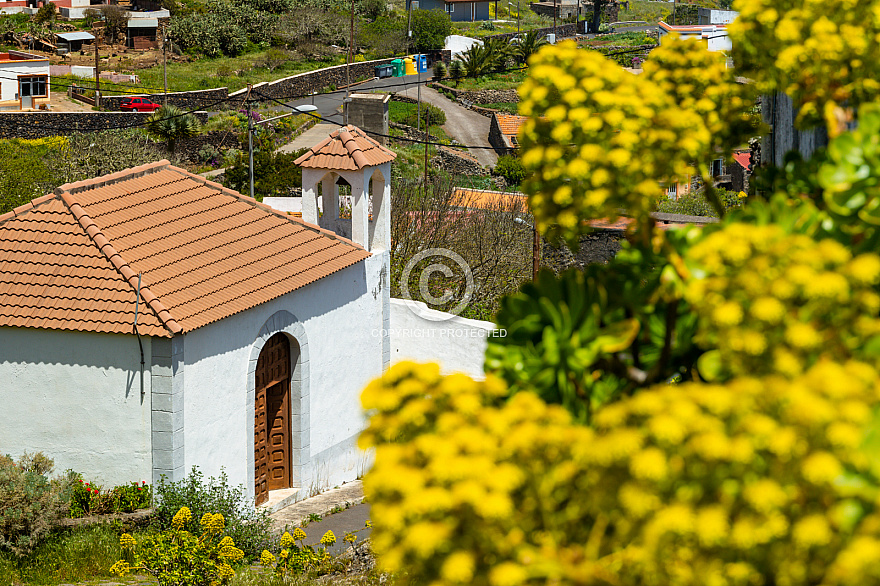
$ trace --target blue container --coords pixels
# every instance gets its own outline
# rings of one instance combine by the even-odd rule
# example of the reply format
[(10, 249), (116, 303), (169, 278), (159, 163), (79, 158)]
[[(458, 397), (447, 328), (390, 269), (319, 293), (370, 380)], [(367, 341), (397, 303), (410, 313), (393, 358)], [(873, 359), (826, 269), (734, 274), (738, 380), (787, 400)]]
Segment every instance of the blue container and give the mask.
[(415, 65), (417, 72), (423, 73), (428, 71), (428, 64), (427, 55), (422, 54), (420, 55), (414, 55)]

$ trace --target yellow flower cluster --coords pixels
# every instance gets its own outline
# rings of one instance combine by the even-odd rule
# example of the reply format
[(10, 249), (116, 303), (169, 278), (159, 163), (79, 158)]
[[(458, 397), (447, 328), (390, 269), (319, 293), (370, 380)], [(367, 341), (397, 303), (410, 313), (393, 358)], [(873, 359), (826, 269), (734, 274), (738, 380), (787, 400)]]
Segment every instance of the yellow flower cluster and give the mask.
[(285, 531), (281, 538), (279, 542), (279, 546), (283, 549), (287, 549), (293, 547), (295, 544), (295, 540), (293, 536), (289, 532)]
[(862, 350), (868, 339), (880, 333), (880, 298), (874, 288), (880, 281), (880, 257), (874, 254), (851, 255), (848, 249), (832, 240), (817, 241), (807, 236), (787, 233), (780, 225), (757, 226), (739, 223), (732, 223), (712, 233), (690, 249), (686, 255), (694, 277), (687, 286), (686, 298), (700, 317), (699, 341), (718, 349), (723, 367), (729, 375), (779, 373), (795, 377), (821, 356), (840, 361), (862, 356)]
[(498, 407), (496, 381), (477, 382), (463, 376), (438, 377), (434, 365), (397, 364), (363, 394), (365, 407), (374, 412), (361, 444), (376, 448), (376, 463), (363, 482), (375, 511), (374, 548), (384, 570), (406, 570), (411, 579), (429, 584), (517, 585), (531, 582), (675, 586), (769, 584), (880, 585), (880, 570), (874, 562), (880, 550), (880, 489), (870, 472), (871, 459), (861, 448), (865, 428), (880, 397), (877, 372), (866, 364), (821, 362), (794, 380), (777, 377), (737, 379), (725, 385), (688, 384), (653, 388), (602, 409), (595, 415), (595, 429), (574, 424), (565, 410), (544, 404), (532, 393), (519, 393)]
[(336, 538), (332, 531), (328, 530), (322, 537), (320, 541), (322, 545), (330, 546), (336, 543)]
[(297, 527), (294, 531), (293, 536), (294, 540), (299, 541), (305, 540), (307, 536), (305, 532), (301, 528)]
[(125, 577), (129, 573), (131, 569), (129, 564), (123, 560), (119, 560), (110, 567), (109, 572), (112, 575), (116, 575), (121, 577)]
[(275, 563), (275, 556), (269, 551), (264, 549), (260, 557), (260, 563), (265, 566), (269, 566)]
[(136, 546), (137, 543), (133, 536), (127, 533), (123, 533), (120, 537), (120, 544), (123, 549), (130, 549)]
[[(553, 239), (558, 236), (573, 241), (585, 219), (617, 216), (622, 208), (639, 221), (646, 221), (657, 198), (662, 195), (661, 182), (669, 183), (684, 179), (693, 172), (691, 162), (715, 157), (714, 146), (731, 146), (730, 138), (743, 128), (744, 88), (735, 83), (732, 71), (725, 69), (721, 55), (712, 55), (696, 42), (671, 43), (654, 51), (645, 64), (645, 74), (635, 76), (596, 52), (578, 49), (571, 41), (539, 51), (531, 60), (530, 75), (520, 88), (520, 113), (530, 117), (521, 130), (522, 161), (531, 174), (525, 185), (540, 229)], [(678, 104), (684, 95), (685, 107)]]
[(740, 16), (728, 27), (733, 46), (733, 58), (740, 73), (757, 81), (760, 90), (769, 93), (777, 91), (788, 93), (800, 109), (799, 120), (807, 125), (819, 122), (823, 116), (832, 132), (839, 124), (834, 110), (845, 104), (850, 107), (875, 100), (880, 96), (880, 62), (875, 58), (880, 50), (880, 0), (826, 0), (821, 2), (798, 0), (737, 0), (735, 8)]
[(188, 507), (181, 507), (181, 509), (176, 513), (172, 519), (172, 526), (181, 531), (192, 518), (192, 513)]
[(209, 513), (205, 513), (201, 519), (200, 523), (202, 530), (210, 534), (215, 535), (221, 532), (225, 526), (225, 520), (222, 514), (218, 513), (213, 514)]

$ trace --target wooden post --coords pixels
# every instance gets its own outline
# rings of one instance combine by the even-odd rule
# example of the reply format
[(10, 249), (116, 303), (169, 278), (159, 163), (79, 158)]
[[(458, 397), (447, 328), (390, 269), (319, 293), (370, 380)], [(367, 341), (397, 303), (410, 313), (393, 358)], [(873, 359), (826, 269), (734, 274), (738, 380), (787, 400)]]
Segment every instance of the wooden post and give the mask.
[(426, 108), (426, 123), (425, 140), (424, 163), (424, 184), (427, 190), (428, 170), (428, 146), (429, 134), (430, 110)]
[(168, 92), (167, 75), (166, 53), (166, 49), (167, 39), (165, 26), (163, 24), (162, 29), (162, 36), (163, 58), (163, 71), (164, 89), (164, 93), (163, 106), (167, 107), (167, 96)]
[(96, 34), (95, 39), (95, 86), (96, 84), (95, 93), (95, 105), (99, 111), (101, 107), (100, 90), (100, 78), (99, 61), (98, 38)]

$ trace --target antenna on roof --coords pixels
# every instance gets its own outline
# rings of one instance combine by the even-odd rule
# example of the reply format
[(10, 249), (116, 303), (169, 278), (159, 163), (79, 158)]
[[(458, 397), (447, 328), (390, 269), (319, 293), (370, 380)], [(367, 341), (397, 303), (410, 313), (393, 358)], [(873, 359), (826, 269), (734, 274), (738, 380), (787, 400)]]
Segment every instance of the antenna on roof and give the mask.
[(143, 399), (144, 391), (143, 376), (145, 363), (142, 343), (137, 326), (139, 310), (139, 304), (141, 284), (142, 274), (140, 271), (138, 274), (138, 282), (136, 300), (136, 309), (134, 323), (134, 331), (137, 337), (139, 345), (141, 362), (140, 363), (141, 367), (140, 371), (141, 377), (141, 396)]

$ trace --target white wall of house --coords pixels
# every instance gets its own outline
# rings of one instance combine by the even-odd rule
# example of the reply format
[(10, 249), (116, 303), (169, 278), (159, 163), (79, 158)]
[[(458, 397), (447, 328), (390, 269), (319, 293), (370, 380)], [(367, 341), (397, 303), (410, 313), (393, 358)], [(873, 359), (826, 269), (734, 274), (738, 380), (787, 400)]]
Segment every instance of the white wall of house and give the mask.
[(369, 465), (369, 456), (357, 448), (355, 440), (366, 424), (360, 405), (360, 393), (369, 381), (381, 374), (383, 367), (382, 339), (379, 333), (383, 328), (383, 297), (387, 297), (387, 253), (380, 253), (282, 297), (185, 334), (184, 339), (183, 373), (175, 372), (175, 386), (182, 374), (184, 393), (184, 445), (186, 470), (197, 464), (206, 475), (217, 475), (224, 467), (232, 484), (244, 484), (253, 496), (254, 479), (253, 458), (254, 415), (253, 395), (248, 403), (248, 384), (253, 389), (251, 360), (256, 360), (254, 349), (261, 331), (267, 324), (279, 312), (288, 312), (295, 317), (308, 347), (302, 358), (309, 361), (302, 384), (304, 416), (300, 419), (307, 432), (292, 429), (295, 447), (304, 465), (299, 487), (306, 493), (357, 479)]
[[(68, 469), (83, 473), (86, 478), (109, 486), (143, 480), (150, 481), (151, 447), (150, 372), (145, 371), (141, 396), (140, 354), (137, 340), (135, 336), (24, 328), (0, 327), (0, 452), (17, 458), (25, 451), (40, 451), (54, 460), (56, 474)], [(146, 368), (150, 366), (150, 338), (143, 337)]]
[[(18, 61), (0, 62), (0, 101), (10, 101), (17, 100), (18, 88), (17, 77), (25, 75), (49, 75), (49, 61), (47, 59), (38, 61)], [(50, 93), (47, 83), (47, 94)]]
[(496, 331), (495, 323), (464, 318), (431, 309), (421, 302), (399, 299), (391, 299), (390, 326), (392, 363), (408, 360), (420, 362), (438, 362), (444, 374), (463, 373), (477, 379), (484, 379), (484, 357), (489, 337), (503, 335), (504, 331)]

